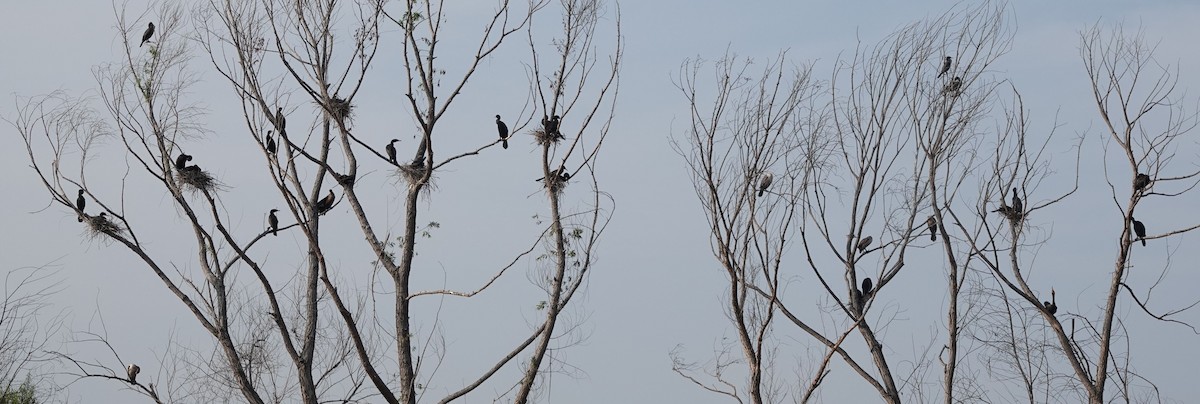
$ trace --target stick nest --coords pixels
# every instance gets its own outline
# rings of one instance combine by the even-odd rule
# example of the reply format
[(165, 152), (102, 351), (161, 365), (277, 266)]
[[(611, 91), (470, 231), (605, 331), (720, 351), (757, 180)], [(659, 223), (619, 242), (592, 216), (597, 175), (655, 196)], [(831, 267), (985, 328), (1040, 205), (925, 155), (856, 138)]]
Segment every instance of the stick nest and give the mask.
[(178, 180), (195, 190), (212, 192), (221, 188), (221, 184), (212, 176), (197, 166), (189, 166), (176, 171), (176, 175)]
[(332, 116), (339, 121), (347, 122), (351, 118), (354, 106), (348, 101), (337, 96), (333, 96), (329, 103), (329, 110)]
[(430, 168), (424, 164), (418, 164), (414, 163), (399, 165), (397, 170), (401, 178), (409, 184), (416, 184), (421, 181)]
[(119, 224), (108, 219), (107, 215), (97, 215), (95, 216), (86, 216), (86, 222), (88, 226), (88, 234), (92, 239), (100, 238), (104, 236), (115, 237), (122, 235), (125, 229)]
[(556, 143), (564, 138), (560, 132), (554, 133), (548, 133), (543, 126), (543, 128), (534, 129), (531, 134), (535, 137), (537, 144), (542, 146), (549, 145)]

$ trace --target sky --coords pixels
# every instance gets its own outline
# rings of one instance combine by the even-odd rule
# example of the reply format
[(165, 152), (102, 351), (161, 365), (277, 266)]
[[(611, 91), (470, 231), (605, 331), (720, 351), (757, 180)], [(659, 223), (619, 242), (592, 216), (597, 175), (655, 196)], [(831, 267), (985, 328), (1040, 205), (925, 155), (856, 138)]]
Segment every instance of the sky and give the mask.
[[(859, 43), (874, 43), (898, 27), (940, 14), (955, 1), (894, 2), (657, 0), (621, 2), (620, 17), (627, 47), (613, 127), (596, 168), (600, 186), (614, 198), (613, 222), (603, 237), (592, 277), (571, 316), (584, 340), (556, 354), (555, 360), (575, 370), (555, 376), (548, 402), (577, 403), (728, 402), (691, 384), (672, 372), (669, 353), (680, 346), (691, 359), (704, 362), (721, 339), (735, 335), (722, 309), (724, 278), (710, 251), (706, 226), (684, 163), (669, 143), (689, 123), (685, 100), (673, 83), (685, 58), (717, 59), (727, 50), (763, 61), (786, 49), (794, 63), (814, 62), (817, 74), (827, 77), (831, 63)], [(7, 194), (0, 212), (0, 263), (4, 269), (50, 265), (62, 289), (51, 298), (53, 311), (66, 313), (72, 330), (103, 330), (124, 358), (144, 364), (159, 363), (172, 337), (185, 346), (205, 346), (208, 340), (196, 330), (195, 321), (151, 273), (122, 248), (85, 240), (72, 212), (50, 202), (30, 168), (20, 136), (8, 124), (0, 125), (0, 163), (8, 174), (2, 181)], [(1098, 22), (1141, 27), (1163, 63), (1179, 66), (1181, 90), (1192, 96), (1200, 86), (1200, 56), (1195, 51), (1200, 5), (1185, 1), (1073, 1), (1010, 3), (1015, 33), (1011, 51), (993, 67), (1023, 93), (1035, 129), (1047, 132), (1057, 124), (1058, 140), (1050, 145), (1053, 178), (1042, 185), (1046, 196), (1070, 185), (1074, 167), (1070, 143), (1082, 137), (1084, 156), (1103, 156), (1104, 143), (1078, 55), (1078, 31)], [(448, 286), (465, 288), (527, 244), (539, 228), (533, 216), (545, 213), (537, 182), (536, 152), (531, 142), (516, 141), (509, 151), (490, 150), (449, 169), (428, 198), (421, 219), (440, 223), (429, 239), (419, 241), (419, 262), (432, 271), (418, 279), (420, 289)], [(8, 2), (0, 16), (0, 72), (0, 118), (13, 119), (19, 99), (59, 90), (96, 98), (95, 67), (120, 61), (120, 45), (111, 3)], [(1034, 221), (1039, 232), (1051, 240), (1033, 253), (1035, 263), (1058, 289), (1060, 307), (1095, 314), (1092, 297), (1106, 288), (1118, 226), (1098, 160), (1084, 158), (1078, 194)], [(262, 225), (265, 211), (282, 203), (244, 172), (262, 172), (257, 150), (251, 150), (229, 88), (202, 55), (192, 59), (202, 83), (190, 95), (205, 109), (209, 135), (188, 149), (233, 189), (222, 199), (243, 231)], [(439, 379), (447, 390), (467, 379), (539, 318), (527, 277), (518, 274), (501, 282), (500, 291), (468, 303), (451, 299), (421, 303), (423, 313), (443, 309), (450, 351)], [(527, 86), (520, 61), (523, 37), (480, 66), (488, 72), (470, 82), (446, 130), (465, 134), (447, 141), (446, 151), (478, 145), (472, 134), (493, 136), (492, 114), (520, 115)], [(1149, 321), (1138, 310), (1126, 309), (1136, 366), (1169, 398), (1182, 402), (1200, 395), (1193, 373), (1200, 356), (1200, 337), (1185, 327)], [(387, 46), (358, 108), (357, 130), (382, 144), (396, 136), (402, 156), (414, 147), (411, 119), (402, 113), (394, 46)], [(886, 297), (886, 314), (896, 316), (884, 339), (898, 357), (908, 357), (927, 345), (941, 323), (917, 307), (940, 307), (940, 294), (920, 291), (932, 279), (913, 275)], [(1191, 286), (1200, 281), (1192, 246), (1198, 236), (1188, 234), (1154, 242), (1142, 267), (1157, 270), (1172, 260), (1169, 281), (1155, 286), (1160, 307), (1177, 307), (1199, 298)], [(336, 208), (323, 232), (346, 250), (333, 263), (352, 281), (369, 279), (369, 256), (349, 210)], [(187, 256), (193, 246), (165, 241), (185, 222), (171, 216), (172, 204), (161, 192), (137, 194), (131, 187), (130, 206), (166, 214), (145, 229), (160, 257)], [(133, 402), (136, 396), (118, 384), (91, 380), (72, 384), (64, 399), (71, 402)], [(878, 397), (842, 366), (823, 392), (826, 402), (878, 402)], [(382, 195), (371, 202), (396, 229), (402, 222), (402, 200), (384, 171), (374, 168), (364, 179)], [(1146, 214), (1145, 223), (1200, 221), (1187, 207), (1195, 205), (1195, 194)], [(271, 262), (298, 265), (303, 239), (292, 233), (270, 240)], [(113, 156), (94, 162), (112, 175), (94, 180), (111, 188), (104, 195), (116, 199), (126, 161)], [(811, 342), (793, 329), (783, 329), (777, 338), (789, 353), (801, 352)], [(1176, 165), (1182, 170), (1196, 166), (1196, 133), (1182, 144)], [(113, 362), (93, 345), (74, 343), (64, 334), (61, 349)], [(459, 5), (464, 20), (491, 7), (491, 1)], [(491, 385), (463, 402), (487, 402), (502, 386)], [(132, 17), (147, 7), (145, 1), (127, 3)], [(1200, 313), (1182, 313), (1180, 319), (1200, 324)], [(159, 375), (154, 365), (142, 365), (146, 376)], [(784, 375), (808, 364), (782, 365)], [(463, 24), (463, 36), (477, 32), (477, 27)], [(512, 239), (491, 232), (511, 228)]]

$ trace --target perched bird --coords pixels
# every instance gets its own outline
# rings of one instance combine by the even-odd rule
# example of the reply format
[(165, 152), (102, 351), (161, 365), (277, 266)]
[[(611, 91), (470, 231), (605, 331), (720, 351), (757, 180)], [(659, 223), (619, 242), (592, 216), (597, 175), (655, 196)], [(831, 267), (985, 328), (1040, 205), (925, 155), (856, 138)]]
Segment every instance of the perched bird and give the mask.
[(546, 129), (548, 134), (553, 136), (557, 139), (562, 139), (563, 137), (560, 131), (560, 115), (554, 115), (546, 124)]
[(127, 365), (127, 371), (128, 381), (132, 384), (136, 384), (136, 378), (140, 370), (140, 366), (130, 363), (132, 364)]
[(949, 56), (945, 56), (942, 66), (938, 75), (936, 76), (939, 78), (941, 77), (950, 70), (952, 63), (952, 58)]
[(86, 204), (86, 200), (84, 195), (85, 191), (83, 189), (79, 189), (76, 201), (76, 206), (79, 211), (78, 221), (83, 223), (84, 212)]
[(272, 135), (272, 131), (269, 130), (266, 136), (265, 146), (267, 151), (271, 154), (277, 153), (277, 145), (274, 139), (271, 135)]
[(1138, 173), (1135, 178), (1134, 183), (1134, 190), (1139, 193), (1145, 189), (1151, 182), (1151, 178), (1146, 174)]
[(175, 168), (179, 170), (185, 169), (187, 162), (192, 160), (193, 156), (182, 153), (175, 159)]
[(1013, 191), (1012, 198), (1012, 204), (1011, 211), (1017, 214), (1023, 214), (1023, 203), (1021, 199), (1018, 195), (1017, 188), (1014, 187), (1012, 190)]
[(865, 300), (867, 300), (871, 294), (873, 285), (871, 278), (867, 277), (862, 280), (862, 293)]
[(1146, 229), (1143, 223), (1131, 217), (1132, 222), (1134, 231), (1135, 234), (1140, 241), (1143, 246), (1146, 246), (1146, 239), (1145, 241), (1146, 233)]
[[(556, 176), (560, 182), (564, 182), (568, 181), (571, 177), (571, 173), (566, 170), (565, 166), (560, 166), (560, 168), (552, 172), (551, 175), (552, 177)], [(542, 177), (535, 180), (540, 182), (545, 180), (545, 177)]]
[(314, 209), (318, 215), (322, 215), (328, 212), (333, 206), (335, 201), (335, 197), (332, 189), (330, 189), (327, 196), (316, 202)]
[(508, 144), (507, 140), (509, 137), (509, 130), (507, 126), (501, 119), (501, 115), (496, 115), (496, 123), (500, 140), (502, 141), (502, 147), (507, 150)]
[(998, 212), (1002, 214), (1003, 215), (1007, 216), (1011, 215), (1012, 211), (1011, 208), (1006, 205), (1003, 200), (1002, 200), (999, 207), (997, 209), (992, 211), (993, 212)]
[(872, 236), (867, 236), (859, 241), (856, 246), (856, 247), (859, 251), (863, 251), (864, 250), (870, 245), (873, 240)]
[(277, 128), (280, 132), (282, 137), (286, 137), (286, 118), (283, 112), (282, 107), (277, 107), (275, 118), (275, 123)]
[(385, 147), (386, 154), (388, 159), (393, 165), (397, 165), (397, 152), (394, 144), (400, 140), (396, 139), (392, 139)]
[(937, 240), (937, 222), (935, 216), (931, 215), (927, 219), (926, 224), (929, 230), (932, 242)]
[(270, 228), (273, 236), (277, 236), (277, 233), (279, 221), (275, 213), (279, 209), (271, 209), (269, 215), (268, 219)]
[(138, 46), (140, 47), (147, 43), (153, 35), (155, 31), (155, 25), (150, 21), (147, 28), (144, 32), (142, 37), (141, 44)]
[(959, 76), (954, 76), (951, 80), (949, 84), (947, 84), (943, 91), (943, 94), (948, 94), (952, 95), (957, 96), (962, 86), (962, 80)]
[(765, 190), (769, 188), (773, 181), (773, 176), (771, 172), (766, 172), (761, 176), (758, 186), (758, 196), (760, 197), (764, 194)]
[(1055, 292), (1052, 287), (1052, 297), (1051, 301), (1044, 301), (1043, 304), (1048, 313), (1052, 315), (1056, 314), (1057, 310), (1055, 299)]

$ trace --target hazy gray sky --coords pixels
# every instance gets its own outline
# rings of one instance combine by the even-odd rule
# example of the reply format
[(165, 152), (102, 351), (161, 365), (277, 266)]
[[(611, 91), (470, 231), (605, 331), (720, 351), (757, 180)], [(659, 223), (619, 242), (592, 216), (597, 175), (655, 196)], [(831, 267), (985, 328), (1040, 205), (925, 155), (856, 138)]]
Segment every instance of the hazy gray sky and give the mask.
[[(944, 12), (955, 1), (798, 1), (624, 0), (620, 7), (627, 48), (615, 123), (597, 167), (599, 184), (617, 200), (612, 225), (605, 235), (587, 293), (572, 312), (584, 342), (554, 355), (575, 371), (554, 377), (549, 403), (726, 403), (673, 374), (668, 353), (679, 344), (692, 359), (703, 362), (723, 337), (734, 337), (721, 305), (723, 277), (710, 253), (706, 227), (682, 159), (670, 148), (669, 139), (687, 124), (686, 103), (672, 83), (684, 58), (719, 58), (727, 48), (745, 57), (771, 58), (784, 48), (796, 63), (813, 61), (822, 80), (839, 53), (852, 52), (857, 40), (872, 44), (902, 25)], [(1017, 2), (1011, 6), (1016, 34), (1011, 52), (994, 67), (1024, 94), (1035, 130), (1049, 131), (1057, 118), (1059, 139), (1048, 148), (1056, 174), (1030, 197), (1036, 203), (1071, 186), (1073, 168), (1072, 138), (1085, 137), (1080, 191), (1068, 201), (1031, 219), (1031, 226), (1051, 240), (1031, 255), (1067, 311), (1098, 313), (1094, 300), (1107, 283), (1121, 219), (1108, 195), (1099, 158), (1105, 151), (1078, 54), (1078, 31), (1096, 22), (1141, 26), (1150, 42), (1159, 41), (1158, 58), (1181, 69), (1180, 88), (1200, 92), (1200, 58), (1196, 51), (1200, 5), (1189, 1), (1068, 1), (1064, 2)], [(207, 336), (196, 332), (195, 320), (138, 261), (122, 248), (86, 241), (73, 213), (49, 201), (31, 169), (18, 134), (8, 125), (0, 126), (5, 197), (0, 216), (0, 263), (7, 268), (54, 263), (64, 290), (54, 297), (55, 308), (69, 311), (72, 328), (98, 330), (98, 311), (116, 348), (151, 376), (171, 337), (191, 346), (208, 346)], [(432, 272), (418, 278), (419, 289), (442, 287), (468, 288), (537, 233), (533, 215), (544, 214), (532, 142), (517, 140), (509, 150), (490, 150), (443, 173), (421, 219), (443, 225), (419, 245), (421, 265)], [(93, 68), (122, 58), (112, 5), (105, 2), (45, 2), (6, 2), (0, 15), (0, 96), (0, 117), (14, 118), (14, 98), (60, 90), (96, 97)], [(265, 180), (241, 177), (241, 173), (262, 173), (258, 151), (251, 148), (228, 85), (195, 48), (194, 69), (203, 81), (191, 97), (208, 111), (209, 137), (188, 150), (232, 188), (222, 197), (235, 222), (247, 231), (261, 227), (266, 210), (283, 205), (274, 191), (253, 189)], [(450, 351), (438, 388), (450, 389), (478, 374), (480, 368), (538, 319), (525, 277), (505, 279), (502, 291), (468, 302), (451, 299), (441, 302)], [(516, 115), (524, 105), (525, 77), (518, 60), (526, 52), (521, 35), (482, 67), (489, 70), (470, 83), (447, 131), (460, 133), (441, 148), (464, 149), (493, 134), (492, 114)], [(1200, 338), (1184, 327), (1148, 321), (1139, 310), (1126, 309), (1136, 367), (1169, 398), (1184, 402), (1200, 396), (1195, 374), (1200, 358)], [(883, 315), (896, 317), (884, 333), (888, 350), (898, 358), (915, 357), (939, 334), (941, 313), (940, 260), (931, 256), (926, 274), (911, 270), (884, 297)], [(401, 156), (412, 153), (414, 131), (397, 95), (395, 46), (385, 54), (359, 104), (357, 130), (382, 144), (392, 137), (400, 138)], [(1158, 286), (1155, 303), (1170, 309), (1200, 297), (1195, 234), (1155, 241), (1139, 251), (1134, 270), (1158, 271), (1172, 256), (1169, 282)], [(346, 270), (348, 279), (367, 280), (371, 257), (350, 214), (341, 206), (326, 219), (325, 239), (346, 246), (333, 264)], [(843, 366), (837, 366), (823, 392), (826, 403), (877, 402), (877, 395)], [(71, 386), (70, 399), (80, 402), (136, 402), (137, 397), (113, 382), (85, 381)], [(173, 205), (160, 189), (138, 194), (136, 185), (128, 195), (131, 205), (164, 212), (159, 237), (184, 223), (169, 215)], [(109, 172), (90, 179), (113, 188), (93, 190), (116, 200), (125, 166), (118, 147), (109, 147), (96, 164)], [(376, 207), (389, 213), (388, 224), (399, 226), (401, 201), (380, 166), (363, 179), (380, 189)], [(780, 359), (782, 372), (805, 369), (807, 337), (782, 326), (777, 337), (790, 355)], [(300, 262), (303, 241), (294, 233), (270, 240), (271, 259), (290, 269)], [(1146, 224), (1197, 220), (1194, 198), (1138, 216)], [(158, 257), (191, 256), (194, 246), (163, 237), (151, 242)], [(1181, 172), (1197, 167), (1196, 133), (1182, 145), (1175, 164)], [(464, 402), (489, 402), (493, 391), (479, 391)], [(104, 357), (89, 346), (67, 346), (66, 350)], [(468, 10), (491, 10), (492, 1), (471, 1)], [(147, 3), (131, 0), (128, 13), (135, 18)], [(495, 229), (508, 227), (514, 239), (496, 239)], [(1181, 318), (1200, 325), (1200, 314), (1189, 312)], [(439, 302), (431, 298), (420, 310), (433, 310)], [(796, 282), (806, 282), (808, 273), (796, 273)], [(817, 316), (815, 296), (807, 314)], [(479, 32), (476, 26), (463, 26), (466, 34)], [(800, 262), (798, 247), (789, 259)]]

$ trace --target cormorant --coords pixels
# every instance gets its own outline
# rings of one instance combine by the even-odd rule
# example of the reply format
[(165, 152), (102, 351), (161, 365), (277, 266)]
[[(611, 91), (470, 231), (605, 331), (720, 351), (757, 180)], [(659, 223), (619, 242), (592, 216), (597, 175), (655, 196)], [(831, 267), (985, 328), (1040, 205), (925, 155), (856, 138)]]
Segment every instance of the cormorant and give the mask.
[(281, 137), (286, 137), (286, 118), (284, 114), (281, 106), (277, 108), (275, 119), (275, 123), (278, 128), (281, 132)]
[(769, 172), (765, 172), (761, 177), (758, 185), (758, 196), (761, 197), (764, 193), (767, 188), (772, 184), (773, 180), (773, 174)]
[(269, 215), (268, 219), (270, 228), (273, 236), (277, 236), (278, 225), (279, 223), (278, 219), (275, 213), (279, 209), (271, 209)]
[(555, 139), (562, 139), (565, 137), (561, 134), (560, 127), (560, 115), (553, 115), (550, 120), (548, 126), (551, 131), (550, 133), (554, 136)]
[(944, 89), (943, 93), (952, 95), (956, 96), (961, 89), (962, 85), (962, 78), (956, 76), (951, 79), (951, 81)]
[(499, 137), (502, 142), (502, 147), (507, 150), (508, 144), (507, 140), (509, 136), (509, 130), (506, 124), (501, 121), (501, 116), (496, 114), (496, 123), (498, 130)]
[(277, 153), (277, 145), (275, 141), (271, 135), (273, 131), (267, 131), (265, 146), (267, 151), (271, 154)]
[(179, 170), (185, 169), (187, 162), (192, 160), (193, 157), (182, 152), (175, 160), (175, 168)]
[(388, 159), (393, 165), (397, 165), (397, 152), (394, 143), (398, 142), (398, 139), (392, 139), (385, 147), (386, 154)]
[(1012, 206), (1011, 211), (1017, 214), (1023, 214), (1023, 203), (1021, 199), (1017, 194), (1017, 188), (1014, 187), (1012, 190), (1013, 191), (1012, 198)]
[(151, 22), (150, 22), (142, 37), (141, 43), (139, 47), (143, 46), (153, 35), (155, 31), (155, 25)]
[(872, 236), (867, 236), (859, 241), (856, 247), (859, 251), (863, 251), (864, 250), (870, 245), (873, 240)]
[(76, 201), (76, 205), (79, 211), (78, 221), (83, 223), (84, 211), (86, 204), (86, 200), (84, 195), (85, 191), (83, 189), (79, 189)]
[(945, 56), (941, 69), (937, 77), (939, 78), (941, 77), (950, 70), (952, 63), (952, 58), (949, 56)]
[(136, 377), (140, 371), (140, 367), (135, 364), (131, 364), (127, 365), (127, 371), (128, 381), (132, 384), (136, 384)]
[(1145, 239), (1146, 235), (1146, 231), (1145, 227), (1143, 223), (1131, 217), (1135, 234), (1140, 241), (1143, 246), (1146, 246), (1146, 241)]
[(1151, 178), (1146, 174), (1138, 173), (1135, 178), (1134, 183), (1134, 188), (1135, 192), (1140, 192), (1144, 190), (1151, 182)]
[(867, 277), (862, 280), (862, 292), (864, 301), (868, 299), (872, 292), (872, 288), (873, 284), (871, 278)]
[(317, 215), (322, 215), (329, 211), (333, 206), (335, 201), (335, 197), (332, 189), (330, 189), (327, 196), (316, 202), (314, 206)]
[(1057, 310), (1055, 299), (1055, 292), (1052, 287), (1052, 297), (1051, 301), (1044, 301), (1043, 303), (1048, 313), (1052, 315), (1056, 314)]
[[(571, 178), (571, 174), (566, 170), (565, 166), (560, 166), (560, 168), (556, 170), (552, 171), (551, 176), (556, 176), (560, 181), (565, 182)], [(534, 181), (544, 181), (546, 177), (540, 177)]]
[(937, 222), (935, 216), (931, 215), (927, 219), (926, 224), (929, 230), (932, 242), (937, 240)]

